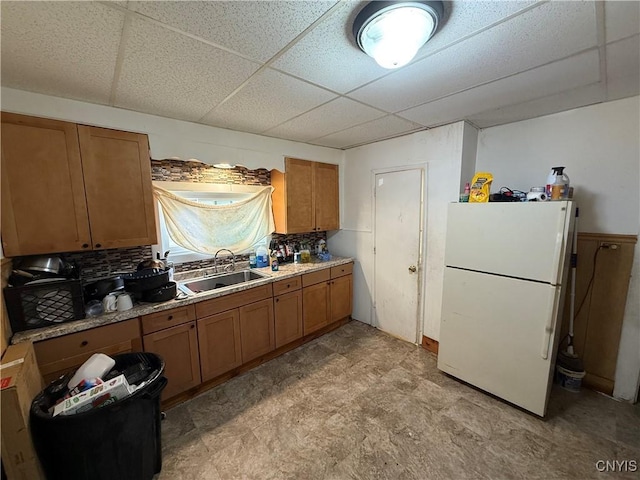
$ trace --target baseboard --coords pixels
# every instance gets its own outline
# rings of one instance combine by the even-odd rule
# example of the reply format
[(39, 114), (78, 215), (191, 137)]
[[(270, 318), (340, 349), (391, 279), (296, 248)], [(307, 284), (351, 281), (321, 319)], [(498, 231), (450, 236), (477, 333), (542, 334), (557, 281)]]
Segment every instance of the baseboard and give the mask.
[(438, 341), (425, 336), (423, 336), (422, 339), (421, 346), (427, 350), (433, 353), (438, 354), (439, 345)]

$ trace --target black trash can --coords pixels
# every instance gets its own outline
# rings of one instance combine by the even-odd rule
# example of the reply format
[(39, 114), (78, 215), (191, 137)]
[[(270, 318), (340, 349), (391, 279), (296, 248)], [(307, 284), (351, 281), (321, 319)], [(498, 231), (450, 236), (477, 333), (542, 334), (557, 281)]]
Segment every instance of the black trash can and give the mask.
[(168, 382), (164, 375), (164, 361), (157, 355), (149, 353), (128, 353), (112, 356), (116, 363), (114, 369), (121, 371), (140, 363), (144, 363), (150, 373), (146, 376), (148, 383), (127, 397), (105, 406), (77, 414), (52, 416), (47, 412), (51, 405), (44, 391), (33, 400), (30, 413), (30, 425), (34, 446), (46, 477), (50, 480), (64, 479), (149, 480), (161, 470), (162, 459), (161, 448), (161, 425), (160, 394)]

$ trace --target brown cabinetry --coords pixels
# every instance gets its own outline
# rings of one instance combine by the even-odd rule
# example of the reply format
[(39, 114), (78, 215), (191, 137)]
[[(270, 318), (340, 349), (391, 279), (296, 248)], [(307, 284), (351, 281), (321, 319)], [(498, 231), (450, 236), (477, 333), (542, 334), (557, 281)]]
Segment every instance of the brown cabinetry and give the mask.
[(351, 315), (352, 311), (352, 271), (353, 263), (326, 269), (302, 275), (303, 291), (303, 324), (304, 336), (328, 325)]
[(273, 303), (271, 299), (267, 299), (262, 301), (247, 305), (239, 308), (242, 360), (244, 364), (275, 349), (275, 339), (274, 322)]
[(168, 380), (167, 387), (163, 390), (162, 398), (167, 399), (198, 385), (201, 383), (200, 370), (200, 363), (198, 351), (198, 342), (195, 319), (195, 309), (192, 305), (143, 316), (142, 321), (144, 351), (158, 354), (165, 360), (165, 370), (164, 374)]
[(141, 350), (142, 346), (139, 322), (136, 318), (115, 324), (109, 325), (34, 343), (34, 347), (39, 367), (46, 383), (50, 382), (64, 373), (74, 370), (81, 365), (94, 353), (103, 353), (107, 355), (113, 355)]
[(233, 369), (242, 364), (239, 311), (235, 309), (207, 317), (198, 320), (198, 337), (199, 343), (202, 380), (206, 381)]
[(71, 123), (13, 114), (2, 112), (2, 242), (5, 255), (12, 256), (156, 244), (155, 217), (152, 200), (150, 161), (146, 135), (78, 125)]
[(276, 170), (271, 170), (271, 180), (274, 191), (272, 195), (274, 218), (276, 226), (276, 232), (286, 234), (339, 229), (339, 190), (338, 169), (337, 165), (290, 158), (285, 158), (285, 174)]
[(274, 306), (275, 328), (275, 343), (276, 349), (298, 339), (303, 336), (303, 326), (302, 307), (303, 301), (301, 287), (301, 276), (290, 279), (284, 280), (274, 283)]

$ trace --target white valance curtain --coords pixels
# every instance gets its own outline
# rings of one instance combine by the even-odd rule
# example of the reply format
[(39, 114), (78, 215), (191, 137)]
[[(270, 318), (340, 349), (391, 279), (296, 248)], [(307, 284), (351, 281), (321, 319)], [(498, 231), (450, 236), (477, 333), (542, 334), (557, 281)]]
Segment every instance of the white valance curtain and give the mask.
[(214, 255), (220, 248), (226, 248), (238, 253), (248, 250), (276, 229), (273, 217), (271, 195), (273, 188), (268, 186), (246, 199), (227, 205), (216, 206), (194, 202), (154, 185), (154, 195), (162, 208), (167, 229), (173, 241), (184, 248), (200, 253)]

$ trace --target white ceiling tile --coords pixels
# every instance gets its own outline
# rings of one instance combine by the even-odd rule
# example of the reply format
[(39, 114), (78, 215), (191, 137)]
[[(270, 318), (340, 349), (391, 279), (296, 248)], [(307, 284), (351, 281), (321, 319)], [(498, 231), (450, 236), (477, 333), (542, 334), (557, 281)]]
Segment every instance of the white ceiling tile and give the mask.
[(264, 132), (268, 135), (300, 141), (306, 141), (336, 132), (384, 116), (384, 113), (346, 98), (339, 98), (291, 120), (275, 128)]
[(445, 2), (445, 21), (432, 38), (418, 52), (416, 59), (421, 58), (458, 41), (463, 37), (471, 35), (536, 3), (537, 0), (529, 1), (475, 1)]
[(227, 96), (259, 68), (259, 64), (250, 61), (143, 20), (133, 17), (131, 21), (130, 33), (126, 41), (124, 58), (116, 96), (116, 106), (178, 119), (198, 120)]
[(480, 128), (485, 128), (543, 116), (605, 101), (604, 89), (601, 83), (578, 88), (527, 102), (515, 104), (470, 116), (468, 120)]
[(129, 2), (129, 8), (162, 22), (263, 62), (269, 59), (336, 3), (336, 1), (278, 1), (275, 9), (276, 2), (266, 1), (154, 1)]
[(640, 94), (640, 36), (636, 35), (625, 40), (606, 45), (607, 73), (607, 96), (608, 100), (623, 98)]
[(605, 11), (605, 22), (606, 42), (608, 43), (640, 33), (640, 4), (637, 0), (627, 1), (610, 1), (604, 1)]
[(124, 18), (124, 14), (101, 4), (89, 2), (10, 2), (2, 1), (1, 5), (2, 27), (1, 55), (2, 59), (2, 85), (10, 87), (97, 103), (108, 103)]
[(236, 94), (205, 117), (201, 122), (210, 125), (257, 133), (274, 127), (293, 117), (312, 109), (336, 97), (333, 93), (289, 76), (272, 70), (267, 69), (254, 78)]
[(420, 125), (391, 115), (381, 118), (320, 138), (314, 139), (309, 143), (336, 148), (346, 148), (397, 136), (402, 134), (416, 131), (425, 128)]
[(406, 67), (353, 92), (348, 96), (390, 112), (396, 112), (509, 75), (562, 58), (597, 45), (597, 37), (595, 28), (595, 9), (593, 3), (579, 2), (553, 2), (543, 4), (493, 28)]
[(429, 127), (453, 122), (477, 113), (543, 97), (582, 86), (598, 82), (600, 74), (599, 57), (597, 49), (550, 64), (447, 97), (400, 112), (397, 115)]
[(340, 93), (345, 93), (363, 84), (387, 74), (389, 70), (380, 67), (373, 59), (365, 54), (357, 47), (351, 32), (352, 18), (358, 9), (354, 1), (343, 5), (340, 10), (336, 11), (272, 64), (273, 67), (306, 79)]

